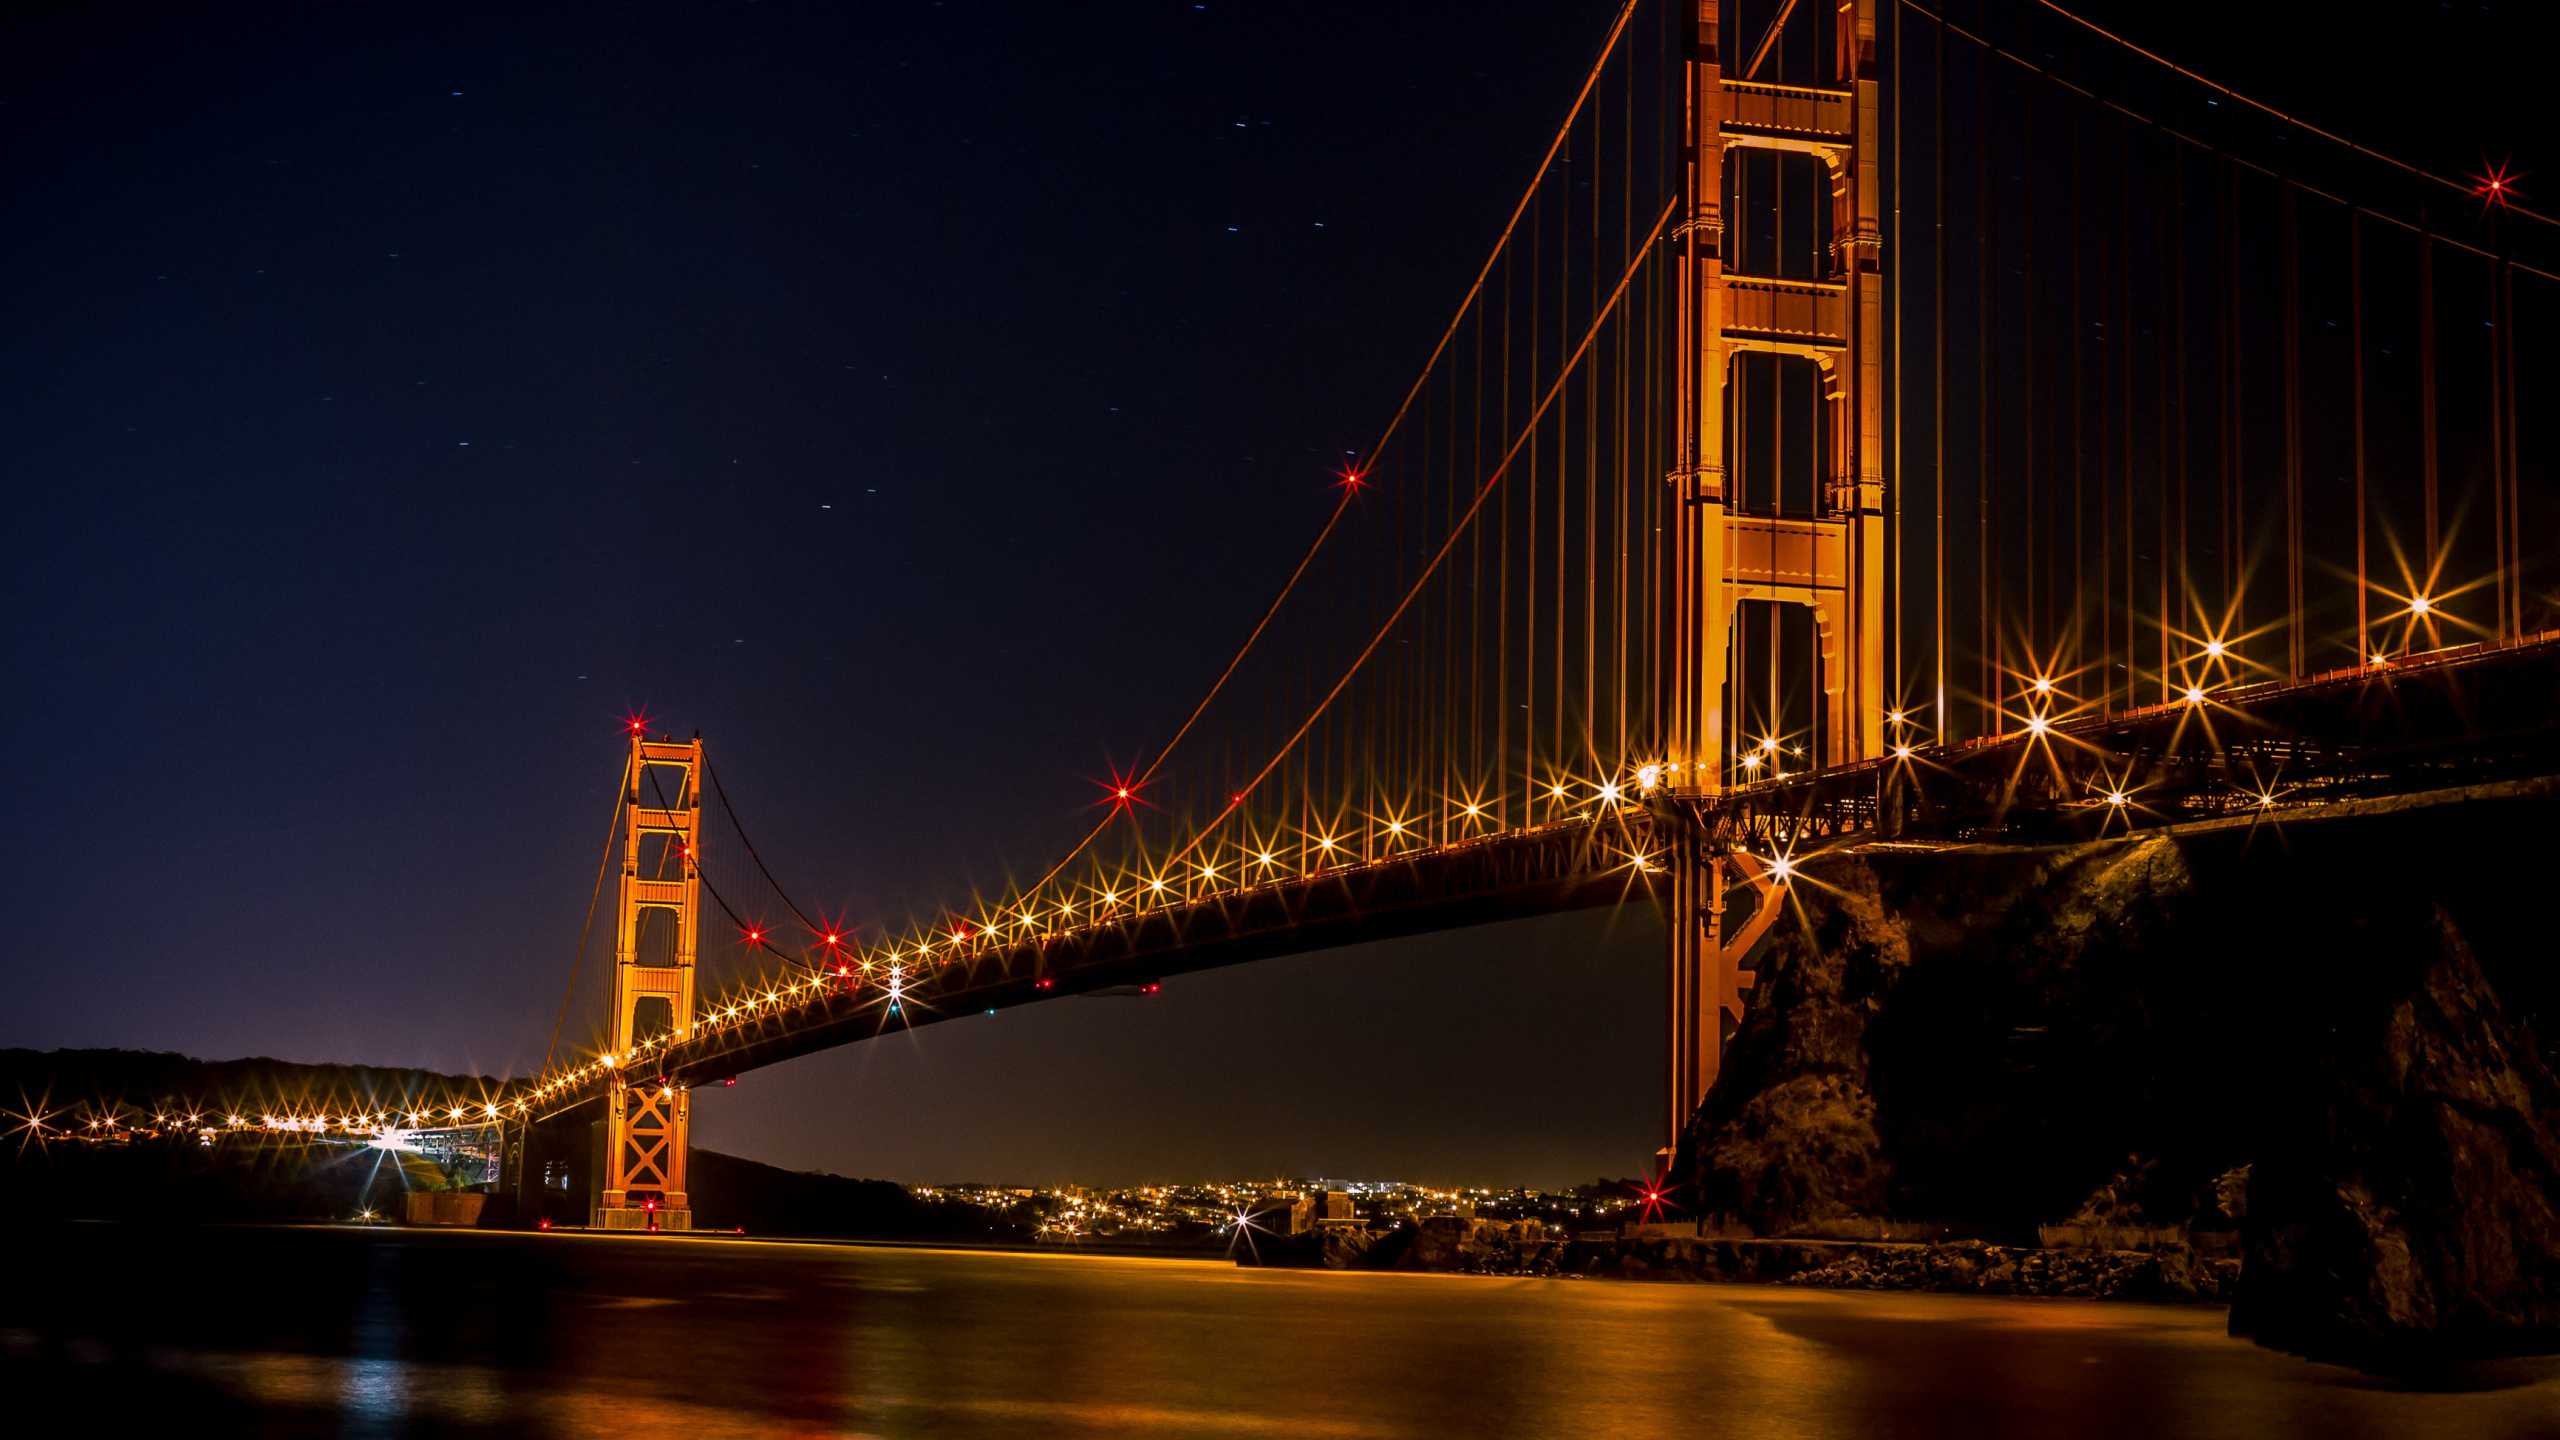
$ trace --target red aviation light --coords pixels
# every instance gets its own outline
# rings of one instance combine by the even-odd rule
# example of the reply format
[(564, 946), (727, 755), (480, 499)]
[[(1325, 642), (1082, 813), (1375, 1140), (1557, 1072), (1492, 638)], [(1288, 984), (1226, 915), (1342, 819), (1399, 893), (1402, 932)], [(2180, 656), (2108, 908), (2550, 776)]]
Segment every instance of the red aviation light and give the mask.
[(2476, 183), (2470, 193), (2483, 201), (2483, 215), (2492, 206), (2507, 210), (2521, 194), (2515, 182), (2522, 177), (2522, 173), (2511, 171), (2505, 162), (2490, 167), (2484, 163), (2485, 173), (2471, 177)]
[(1141, 796), (1145, 783), (1138, 775), (1121, 773), (1114, 767), (1108, 780), (1096, 782), (1106, 793), (1106, 802), (1116, 811), (1147, 803)]

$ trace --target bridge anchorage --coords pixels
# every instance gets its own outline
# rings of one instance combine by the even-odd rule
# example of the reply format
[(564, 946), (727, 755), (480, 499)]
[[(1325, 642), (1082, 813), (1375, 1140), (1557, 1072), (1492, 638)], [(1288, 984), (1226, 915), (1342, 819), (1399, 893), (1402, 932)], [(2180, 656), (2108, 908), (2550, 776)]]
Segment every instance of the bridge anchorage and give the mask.
[[(2549, 375), (2560, 288), (2549, 220), (2284, 117), (2043, 7), (2031, 43), (1977, 32), (1917, 3), (1630, 0), (1486, 261), (1372, 449), (1344, 466), (1330, 514), (1258, 623), (1149, 763), (1105, 786), (1103, 817), (1044, 874), (956, 913), (858, 939), (808, 920), (747, 849), (736, 877), (703, 865), (702, 785), (727, 806), (702, 746), (634, 739), (622, 792), (624, 860), (609, 1050), (546, 1073), (510, 1103), (523, 1119), (602, 1112), (596, 1226), (682, 1228), (689, 1087), (890, 1029), (1262, 958), (1578, 907), (1653, 902), (1667, 920), (1664, 1145), (1704, 1100), (1811, 859), (1831, 846), (2079, 842), (2167, 824), (2260, 823), (2337, 802), (2560, 776), (2560, 614), (2551, 436), (2517, 403)], [(696, 1000), (698, 893), (738, 929), (717, 951), (763, 969)], [(807, 933), (786, 945), (722, 897), (759, 877)]]

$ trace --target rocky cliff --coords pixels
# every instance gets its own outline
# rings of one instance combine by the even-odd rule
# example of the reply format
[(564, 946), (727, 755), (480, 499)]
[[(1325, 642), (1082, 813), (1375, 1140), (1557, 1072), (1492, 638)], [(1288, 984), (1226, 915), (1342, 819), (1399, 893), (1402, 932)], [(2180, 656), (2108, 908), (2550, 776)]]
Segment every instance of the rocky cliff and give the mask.
[(2212, 825), (2049, 848), (1859, 846), (1810, 859), (1757, 960), (1759, 990), (1674, 1164), (1699, 1209), (1778, 1236), (1857, 1216), (1961, 1221), (1998, 1240), (2056, 1223), (2242, 1228), (2247, 1254), (2233, 1324), (2267, 1344), (2372, 1366), (2553, 1347), (2560, 1313), (2560, 1094), (2537, 1022), (2560, 989), (2560, 970), (2538, 916), (2560, 804), (2547, 786), (2352, 805), (2280, 824)]

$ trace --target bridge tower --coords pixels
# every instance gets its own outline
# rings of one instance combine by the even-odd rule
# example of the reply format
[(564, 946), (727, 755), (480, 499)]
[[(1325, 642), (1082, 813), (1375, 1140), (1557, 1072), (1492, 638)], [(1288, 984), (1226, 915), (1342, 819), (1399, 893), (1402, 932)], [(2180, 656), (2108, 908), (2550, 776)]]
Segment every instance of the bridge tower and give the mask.
[(679, 1230), (691, 1228), (686, 1176), (689, 1142), (689, 1093), (684, 1085), (667, 1083), (634, 1059), (634, 1046), (662, 1035), (690, 1033), (695, 1008), (702, 743), (650, 742), (635, 733), (625, 774), (625, 857), (619, 889), (616, 960), (609, 1056), (614, 1072), (606, 1097), (599, 1182), (602, 1192), (591, 1223), (598, 1229)]
[[(1784, 902), (1784, 876), (1733, 852), (1712, 823), (1711, 803), (1732, 785), (1781, 770), (1841, 765), (1881, 755), (1887, 743), (1885, 344), (1875, 0), (1847, 0), (1836, 9), (1827, 79), (1809, 86), (1772, 83), (1773, 59), (1819, 34), (1817, 6), (1781, 0), (1765, 34), (1728, 35), (1720, 0), (1697, 0), (1686, 70), (1687, 213), (1680, 229), (1681, 466), (1669, 478), (1676, 494), (1671, 740), (1673, 803), (1686, 821), (1672, 857), (1669, 1107), (1672, 1144), (1713, 1081), (1752, 977), (1739, 966)], [(1753, 767), (1744, 762), (1773, 737), (1740, 735), (1745, 687), (1774, 689), (1777, 644), (1760, 641), (1791, 614), (1795, 633), (1812, 635), (1808, 724)], [(1738, 881), (1748, 908), (1726, 904)]]

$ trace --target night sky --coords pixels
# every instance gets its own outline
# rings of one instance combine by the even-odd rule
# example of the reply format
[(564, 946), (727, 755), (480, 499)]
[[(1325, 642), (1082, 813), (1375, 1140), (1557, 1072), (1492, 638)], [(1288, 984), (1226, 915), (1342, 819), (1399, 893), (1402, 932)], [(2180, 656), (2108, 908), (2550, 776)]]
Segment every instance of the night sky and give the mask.
[[(1516, 199), (1614, 4), (950, 4), (62, 8), (0, 28), (0, 482), (0, 646), (21, 896), (0, 957), (0, 1045), (110, 1046), (527, 1073), (548, 1043), (612, 801), (625, 715), (703, 736), (758, 845), (802, 900), (876, 926), (1039, 870), (1088, 820), (1094, 779), (1145, 757), (1214, 675), (1324, 516), (1333, 469), (1374, 438)], [(1180, 978), (1150, 1001), (1060, 1001), (757, 1071), (698, 1106), (696, 1142), (783, 1164), (902, 1179), (1127, 1180), (1263, 1170), (1519, 1184), (1635, 1172), (1657, 1144), (1660, 924), (1634, 912), (1570, 917)], [(2488, 7), (2395, 5), (2297, 37), (2182, 24), (2212, 7), (2091, 6), (2091, 14), (2345, 132), (2451, 169), (2549, 149), (2523, 39)], [(2399, 91), (2341, 69), (2422, 77), (2423, 126), (2360, 108)], [(570, 1030), (587, 1039), (597, 965)]]

